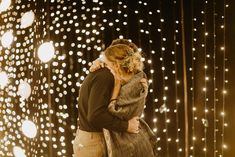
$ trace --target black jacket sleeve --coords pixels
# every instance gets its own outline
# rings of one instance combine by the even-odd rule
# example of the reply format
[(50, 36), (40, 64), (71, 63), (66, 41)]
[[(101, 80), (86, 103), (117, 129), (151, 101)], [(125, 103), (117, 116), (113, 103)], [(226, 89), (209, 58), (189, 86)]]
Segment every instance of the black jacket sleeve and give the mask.
[(88, 119), (89, 123), (93, 125), (94, 127), (98, 129), (105, 128), (109, 130), (117, 131), (121, 131), (122, 132), (127, 131), (128, 126), (128, 122), (122, 120), (117, 117), (112, 115), (108, 110), (108, 104), (109, 104), (114, 85), (114, 78), (113, 76), (110, 72), (105, 74), (101, 72), (95, 76), (91, 86), (88, 104), (89, 105), (88, 114)]

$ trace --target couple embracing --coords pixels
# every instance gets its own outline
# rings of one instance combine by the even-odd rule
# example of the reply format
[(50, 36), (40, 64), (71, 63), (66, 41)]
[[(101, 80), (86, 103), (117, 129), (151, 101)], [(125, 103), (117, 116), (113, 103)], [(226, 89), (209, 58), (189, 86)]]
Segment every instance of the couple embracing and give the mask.
[(139, 117), (143, 112), (148, 89), (147, 77), (143, 71), (143, 63), (141, 59), (141, 53), (135, 44), (125, 39), (118, 39), (113, 41), (111, 45), (104, 51), (101, 58), (94, 61), (90, 69), (92, 72), (87, 75), (81, 86), (79, 93), (79, 100), (78, 105), (79, 117), (77, 133), (73, 145), (74, 153), (74, 157), (152, 157), (156, 157), (156, 137), (145, 121)]

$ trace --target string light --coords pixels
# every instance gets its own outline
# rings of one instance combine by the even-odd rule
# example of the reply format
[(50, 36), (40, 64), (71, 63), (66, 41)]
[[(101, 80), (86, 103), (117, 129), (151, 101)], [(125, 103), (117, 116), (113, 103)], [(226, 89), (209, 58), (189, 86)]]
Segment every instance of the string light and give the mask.
[(21, 23), (20, 27), (22, 28), (26, 28), (32, 25), (34, 21), (35, 17), (35, 15), (33, 11), (31, 11), (33, 10), (29, 11), (23, 14), (23, 16), (21, 18)]
[(26, 136), (30, 138), (34, 138), (35, 137), (37, 133), (37, 129), (35, 124), (31, 121), (29, 120), (25, 120), (22, 124), (22, 131), (25, 135)]
[(55, 53), (55, 50), (53, 44), (50, 42), (46, 42), (42, 44), (41, 44), (38, 49), (38, 55), (39, 59), (43, 62), (47, 62), (51, 60), (53, 57)]
[(21, 147), (15, 146), (13, 149), (13, 153), (15, 157), (26, 157), (25, 152)]
[(19, 84), (18, 89), (18, 94), (22, 97), (20, 98), (25, 99), (29, 98), (29, 97), (31, 94), (31, 86), (29, 85), (30, 84), (25, 81), (23, 81)]
[(11, 4), (11, 0), (2, 0), (0, 3), (0, 13), (5, 11), (9, 8)]
[(1, 71), (3, 72), (0, 72), (0, 86), (3, 90), (4, 86), (5, 88), (8, 83), (8, 76), (6, 72), (5, 71)]
[(1, 39), (2, 46), (6, 48), (10, 47), (11, 43), (12, 45), (13, 39), (14, 37), (12, 32), (10, 31), (5, 32), (2, 36)]

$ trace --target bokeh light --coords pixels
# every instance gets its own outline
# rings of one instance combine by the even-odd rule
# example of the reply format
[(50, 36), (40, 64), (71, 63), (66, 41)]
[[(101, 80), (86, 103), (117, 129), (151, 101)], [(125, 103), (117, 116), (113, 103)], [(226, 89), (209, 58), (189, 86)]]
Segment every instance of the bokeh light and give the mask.
[(0, 13), (7, 10), (10, 6), (11, 4), (11, 0), (1, 0), (0, 3)]
[(29, 83), (25, 81), (21, 81), (21, 83), (19, 85), (18, 90), (18, 94), (22, 97), (20, 98), (26, 99), (30, 96), (31, 92), (31, 87)]
[(46, 42), (42, 44), (41, 44), (38, 49), (38, 55), (39, 59), (43, 62), (47, 62), (51, 60), (53, 57), (55, 53), (55, 50), (53, 44), (50, 42)]
[(21, 147), (18, 146), (14, 146), (16, 147), (13, 147), (13, 153), (15, 157), (26, 157), (25, 153), (25, 149), (24, 151)]
[(21, 23), (20, 27), (22, 28), (26, 28), (32, 25), (34, 21), (35, 15), (33, 11), (31, 11), (33, 10), (29, 11), (23, 14), (23, 16), (21, 18)]
[(14, 37), (12, 31), (8, 31), (6, 32), (2, 35), (1, 40), (2, 46), (6, 48), (10, 47), (11, 43), (12, 44)]
[(33, 122), (29, 120), (25, 120), (24, 122), (23, 120), (22, 127), (22, 131), (24, 134), (26, 136), (30, 138), (34, 138), (37, 134), (37, 128), (35, 124), (34, 122), (33, 124)]
[(6, 72), (5, 71), (1, 71), (3, 72), (0, 72), (0, 88), (2, 88), (2, 89), (7, 86), (8, 82), (8, 76)]

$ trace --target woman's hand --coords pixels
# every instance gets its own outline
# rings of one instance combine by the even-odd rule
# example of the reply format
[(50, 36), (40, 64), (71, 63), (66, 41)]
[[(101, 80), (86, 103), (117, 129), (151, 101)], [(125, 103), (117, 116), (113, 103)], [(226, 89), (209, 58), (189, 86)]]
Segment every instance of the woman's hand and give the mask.
[(140, 82), (142, 85), (146, 93), (146, 97), (148, 93), (148, 82), (146, 78), (142, 78), (140, 81)]
[(132, 133), (139, 133), (139, 128), (140, 122), (139, 121), (139, 117), (134, 117), (128, 121), (128, 127), (127, 132)]
[(98, 59), (94, 60), (96, 61), (93, 61), (91, 66), (89, 70), (91, 72), (93, 72), (101, 68), (104, 68), (105, 67), (105, 63)]

